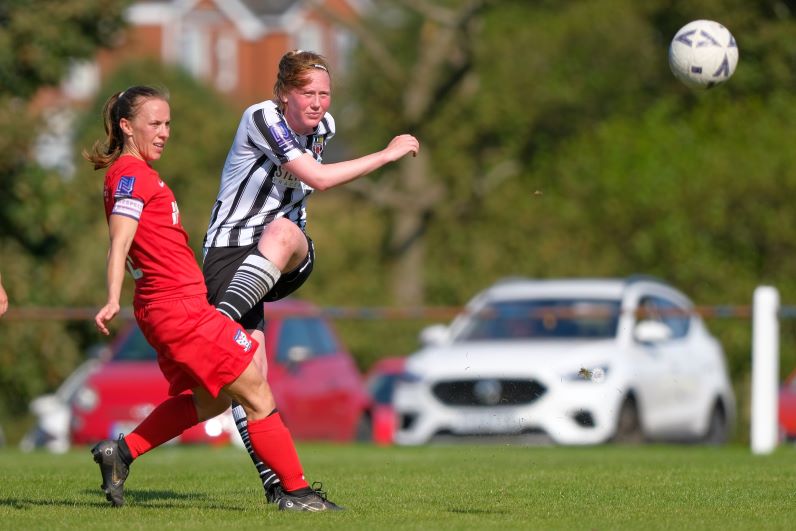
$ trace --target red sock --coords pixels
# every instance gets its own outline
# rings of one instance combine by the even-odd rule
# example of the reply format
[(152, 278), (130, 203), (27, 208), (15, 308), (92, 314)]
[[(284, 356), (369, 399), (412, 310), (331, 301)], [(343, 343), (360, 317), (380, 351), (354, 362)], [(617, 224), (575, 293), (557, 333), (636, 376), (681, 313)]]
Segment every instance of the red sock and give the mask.
[(308, 487), (291, 435), (277, 412), (263, 419), (248, 422), (248, 429), (251, 443), (256, 453), (278, 476), (282, 484), (283, 490), (292, 491)]
[(198, 423), (197, 412), (191, 395), (183, 394), (167, 399), (159, 405), (129, 434), (123, 438), (130, 450), (131, 457), (135, 458), (164, 443), (179, 435), (184, 431)]

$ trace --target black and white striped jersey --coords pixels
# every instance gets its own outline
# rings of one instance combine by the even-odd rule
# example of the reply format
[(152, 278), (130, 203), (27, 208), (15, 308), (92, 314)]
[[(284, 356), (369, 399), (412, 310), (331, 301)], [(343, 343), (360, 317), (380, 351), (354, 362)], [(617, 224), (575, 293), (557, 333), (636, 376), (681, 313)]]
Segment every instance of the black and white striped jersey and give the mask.
[(282, 165), (308, 152), (320, 163), (325, 145), (334, 136), (335, 124), (331, 115), (327, 112), (312, 135), (300, 136), (290, 129), (284, 116), (271, 99), (254, 105), (245, 110), (223, 168), (219, 192), (211, 213), (209, 226), (204, 241), (204, 248), (249, 246), (257, 241), (264, 227), (277, 217), (286, 217), (296, 223), (303, 230), (306, 224), (306, 199), (313, 192), (313, 188), (282, 169)]

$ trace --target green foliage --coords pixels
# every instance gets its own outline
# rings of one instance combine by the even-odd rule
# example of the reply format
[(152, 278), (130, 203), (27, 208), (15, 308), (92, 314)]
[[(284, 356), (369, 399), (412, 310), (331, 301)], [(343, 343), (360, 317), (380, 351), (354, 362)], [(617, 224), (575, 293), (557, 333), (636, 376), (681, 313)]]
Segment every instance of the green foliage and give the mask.
[[(406, 116), (407, 89), (419, 59), (444, 26), (400, 3), (376, 0), (376, 15), (364, 22), (391, 56), (398, 75), (387, 75), (386, 63), (367, 54), (364, 46), (356, 51), (349, 76), (336, 75), (333, 107), (340, 145), (352, 156), (381, 149), (394, 134), (408, 130), (420, 136), (431, 182), (444, 190), (419, 235), (426, 249), (424, 276), (426, 304), (456, 306), (501, 277), (623, 276), (634, 273), (652, 273), (674, 283), (701, 305), (748, 305), (757, 284), (777, 285), (786, 305), (796, 300), (793, 272), (796, 236), (790, 199), (796, 190), (795, 154), (788, 142), (794, 137), (796, 69), (796, 4), (766, 0), (691, 0), (488, 1), (464, 30), (459, 51), (444, 58), (439, 69), (456, 75), (437, 91), (431, 107), (419, 122)], [(34, 77), (27, 74), (28, 65), (50, 64), (19, 55), (30, 20), (17, 20), (25, 1), (0, 4), (0, 73), (2, 77), (0, 101), (0, 263), (14, 305), (96, 306), (104, 299), (103, 266), (107, 235), (99, 201), (101, 174), (83, 165), (71, 182), (34, 167), (26, 155), (35, 129), (19, 99), (32, 93), (27, 81), (52, 79), (54, 68), (42, 66)], [(218, 184), (218, 175), (238, 119), (203, 88), (194, 86), (184, 74), (141, 64), (110, 79), (79, 127), (77, 152), (102, 134), (99, 111), (106, 96), (134, 83), (164, 84), (172, 91), (172, 138), (158, 170), (174, 189), (194, 248), (198, 251)], [(325, 306), (389, 305), (389, 251), (385, 242), (394, 220), (383, 206), (343, 187), (311, 198), (308, 227), (319, 251), (313, 277), (298, 294)], [(17, 323), (12, 327), (0, 321), (0, 389), (0, 402), (16, 414), (31, 395), (54, 386), (96, 336), (87, 324)], [(716, 19), (729, 27), (741, 47), (739, 67), (731, 82), (707, 92), (692, 92), (672, 78), (666, 52), (675, 30), (696, 18)], [(339, 327), (365, 369), (378, 357), (412, 352), (422, 322), (345, 321)], [(750, 340), (749, 320), (717, 319), (707, 322), (727, 349), (742, 411), (746, 411)], [(796, 365), (796, 328), (792, 321), (782, 321), (782, 373)], [(398, 189), (405, 175), (390, 166), (366, 179)], [(81, 5), (90, 13), (99, 3), (72, 1), (43, 3), (52, 12)], [(64, 28), (73, 57), (82, 53), (71, 28)], [(39, 23), (46, 36), (30, 43), (51, 42), (49, 19)], [(58, 350), (47, 351), (38, 335), (58, 343)], [(450, 9), (466, 2), (449, 0), (432, 3)], [(105, 34), (98, 29), (84, 32), (97, 43)], [(14, 362), (23, 355), (37, 361)]]
[[(784, 305), (796, 301), (793, 277), (796, 235), (790, 203), (796, 177), (792, 148), (796, 49), (793, 39), (796, 8), (792, 2), (725, 0), (695, 2), (593, 0), (588, 2), (529, 2), (517, 0), (488, 3), (470, 44), (475, 53), (467, 78), (447, 98), (438, 100), (417, 130), (424, 151), (430, 154), (435, 179), (445, 183), (447, 194), (435, 207), (424, 237), (427, 304), (456, 305), (501, 277), (623, 276), (635, 273), (654, 274), (674, 283), (701, 305), (750, 305), (754, 287), (764, 283), (779, 287)], [(669, 71), (666, 51), (673, 34), (686, 22), (699, 18), (717, 19), (731, 29), (740, 47), (740, 62), (733, 80), (708, 92), (693, 92), (676, 81)], [(400, 111), (407, 86), (387, 81), (380, 67), (362, 52), (347, 83), (344, 108), (360, 108), (351, 121), (337, 119), (360, 151), (375, 149), (402, 126)], [(379, 213), (356, 205), (362, 222), (355, 228), (330, 216), (323, 229), (343, 241), (350, 230), (368, 235), (369, 249), (352, 242), (338, 261), (352, 270), (373, 272), (370, 277), (340, 278), (333, 289), (351, 300), (388, 300), (383, 288), (375, 288), (382, 256), (371, 235), (385, 229)], [(367, 21), (403, 65), (424, 53), (421, 18), (407, 11)], [(742, 406), (749, 372), (750, 322), (738, 319), (708, 321), (725, 346)], [(782, 321), (782, 375), (796, 365), (794, 322)], [(353, 341), (386, 352), (397, 338), (384, 342), (384, 332), (363, 324)], [(519, 169), (494, 179), (492, 172), (506, 162)], [(334, 210), (338, 213), (347, 206), (342, 199)], [(397, 178), (385, 171), (380, 179)]]
[(97, 48), (112, 43), (123, 23), (121, 13), (131, 0), (4, 0), (0, 10), (0, 86), (3, 92), (22, 98), (30, 98), (41, 86), (58, 85), (73, 60), (91, 59)]
[[(0, 266), (12, 306), (61, 306), (73, 304), (68, 292), (74, 287), (68, 246), (85, 227), (82, 206), (71, 201), (74, 195), (83, 191), (72, 188), (60, 175), (39, 168), (31, 159), (32, 143), (40, 128), (38, 118), (32, 114), (27, 102), (41, 87), (59, 83), (74, 60), (91, 58), (97, 47), (108, 45), (122, 26), (121, 13), (127, 1), (72, 0), (4, 0), (0, 7)], [(31, 397), (49, 389), (59, 382), (76, 366), (83, 341), (76, 339), (72, 325), (58, 322), (12, 323), (4, 321), (0, 325), (0, 418), (24, 412)]]

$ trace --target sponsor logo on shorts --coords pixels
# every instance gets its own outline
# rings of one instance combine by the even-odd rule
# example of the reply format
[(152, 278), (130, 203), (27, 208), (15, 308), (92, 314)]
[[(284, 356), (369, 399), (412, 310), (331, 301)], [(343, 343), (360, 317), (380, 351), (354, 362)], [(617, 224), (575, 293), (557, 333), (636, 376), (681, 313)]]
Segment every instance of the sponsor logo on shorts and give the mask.
[(237, 330), (234, 339), (236, 343), (243, 347), (244, 352), (248, 352), (252, 346), (252, 342), (242, 330)]

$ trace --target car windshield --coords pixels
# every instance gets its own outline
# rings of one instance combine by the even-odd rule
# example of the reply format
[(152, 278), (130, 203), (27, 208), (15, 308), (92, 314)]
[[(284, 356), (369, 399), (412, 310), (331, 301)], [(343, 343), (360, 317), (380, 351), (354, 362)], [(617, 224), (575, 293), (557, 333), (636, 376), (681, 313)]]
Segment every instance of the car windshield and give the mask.
[(136, 326), (119, 346), (113, 357), (113, 361), (153, 361), (157, 359), (157, 355), (154, 349), (149, 345), (140, 329)]
[(398, 374), (385, 374), (371, 380), (368, 384), (370, 393), (376, 403), (381, 404), (391, 404), (396, 381), (398, 380)]
[(536, 299), (526, 300), (503, 301), (491, 303), (469, 317), (455, 337), (455, 342), (505, 340), (593, 339), (606, 339), (615, 337), (617, 332), (620, 304), (619, 300), (587, 299)]

